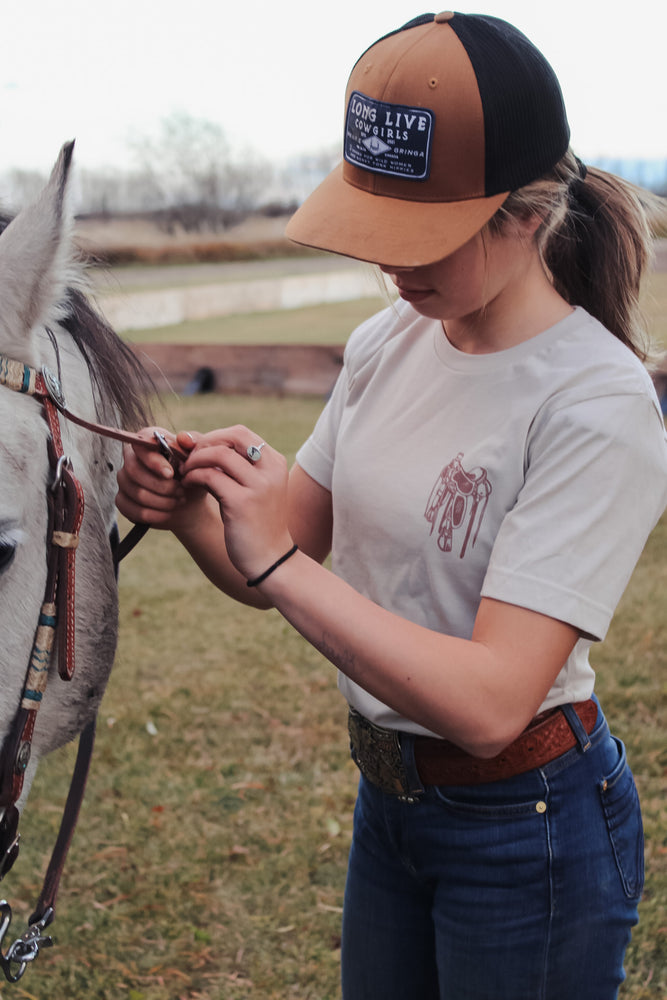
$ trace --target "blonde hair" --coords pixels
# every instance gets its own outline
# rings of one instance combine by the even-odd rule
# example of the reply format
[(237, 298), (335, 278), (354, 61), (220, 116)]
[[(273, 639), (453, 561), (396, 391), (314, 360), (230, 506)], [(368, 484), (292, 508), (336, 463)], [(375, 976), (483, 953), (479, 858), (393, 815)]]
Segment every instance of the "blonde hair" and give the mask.
[(500, 232), (514, 219), (535, 215), (543, 220), (535, 236), (541, 257), (557, 291), (572, 305), (580, 305), (595, 317), (643, 361), (649, 360), (652, 352), (639, 304), (640, 284), (653, 250), (653, 223), (667, 218), (667, 202), (614, 175), (593, 167), (586, 168), (569, 150), (549, 174), (510, 194), (488, 225), (491, 232)]

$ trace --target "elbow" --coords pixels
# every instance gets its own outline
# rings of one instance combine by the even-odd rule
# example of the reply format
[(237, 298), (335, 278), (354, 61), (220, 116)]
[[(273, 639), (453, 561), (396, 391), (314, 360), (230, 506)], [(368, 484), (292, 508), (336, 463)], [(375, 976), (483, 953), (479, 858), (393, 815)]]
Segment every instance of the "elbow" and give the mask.
[(525, 727), (526, 722), (516, 720), (496, 718), (484, 724), (480, 722), (479, 727), (462, 735), (461, 739), (457, 741), (461, 748), (473, 757), (483, 760), (489, 760), (499, 755), (518, 737)]
[(470, 756), (482, 760), (489, 760), (494, 758), (500, 754), (513, 740), (492, 742), (487, 739), (483, 741), (479, 740), (467, 742), (466, 744), (461, 746)]

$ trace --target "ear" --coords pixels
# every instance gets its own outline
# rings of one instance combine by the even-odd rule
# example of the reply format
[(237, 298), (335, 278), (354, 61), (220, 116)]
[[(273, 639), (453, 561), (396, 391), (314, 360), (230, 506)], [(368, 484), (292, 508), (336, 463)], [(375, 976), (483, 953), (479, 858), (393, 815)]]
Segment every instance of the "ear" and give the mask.
[(538, 230), (545, 220), (535, 212), (530, 212), (527, 216), (520, 221), (521, 228), (525, 238), (532, 240), (535, 236)]
[(47, 185), (35, 202), (21, 211), (0, 236), (0, 351), (12, 358), (34, 366), (38, 363), (35, 327), (57, 321), (62, 314), (72, 250), (71, 235), (71, 220), (66, 212), (66, 192), (74, 144), (70, 142), (63, 146)]
[(543, 223), (543, 218), (532, 210), (528, 210), (524, 213), (520, 213), (512, 214), (505, 219), (503, 223), (503, 233), (517, 238), (522, 242), (531, 243), (540, 227)]

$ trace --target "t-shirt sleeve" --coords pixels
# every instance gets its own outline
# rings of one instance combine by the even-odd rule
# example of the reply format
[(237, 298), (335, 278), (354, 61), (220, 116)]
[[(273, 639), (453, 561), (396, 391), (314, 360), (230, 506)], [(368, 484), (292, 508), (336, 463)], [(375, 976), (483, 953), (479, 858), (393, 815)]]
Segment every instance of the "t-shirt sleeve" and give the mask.
[(361, 372), (370, 365), (394, 327), (400, 322), (400, 312), (390, 307), (374, 315), (365, 321), (352, 332), (345, 347), (343, 366), (330, 397), (312, 433), (297, 453), (296, 460), (308, 475), (326, 489), (331, 490), (337, 438), (342, 417), (349, 398), (351, 388)]
[(347, 374), (344, 367), (338, 377), (331, 394), (311, 434), (297, 452), (296, 461), (311, 478), (331, 492), (338, 429), (347, 398)]
[(524, 484), (512, 509), (506, 514), (494, 544), (481, 595), (525, 607), (572, 624), (589, 637), (603, 640), (612, 616), (649, 535), (667, 504), (667, 445), (664, 423), (650, 395), (628, 394), (583, 399), (537, 418), (528, 442)]

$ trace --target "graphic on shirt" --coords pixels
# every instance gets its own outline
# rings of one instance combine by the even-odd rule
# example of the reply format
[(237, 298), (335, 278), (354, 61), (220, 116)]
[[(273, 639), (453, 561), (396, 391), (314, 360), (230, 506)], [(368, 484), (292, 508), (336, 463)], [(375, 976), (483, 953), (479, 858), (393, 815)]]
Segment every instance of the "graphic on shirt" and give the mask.
[(430, 494), (424, 516), (431, 526), (432, 535), (437, 522), (437, 545), (444, 552), (452, 552), (455, 533), (457, 537), (463, 536), (459, 557), (464, 558), (469, 544), (475, 545), (492, 489), (486, 470), (477, 466), (468, 472), (464, 468), (462, 462), (464, 456), (461, 451), (442, 471)]

